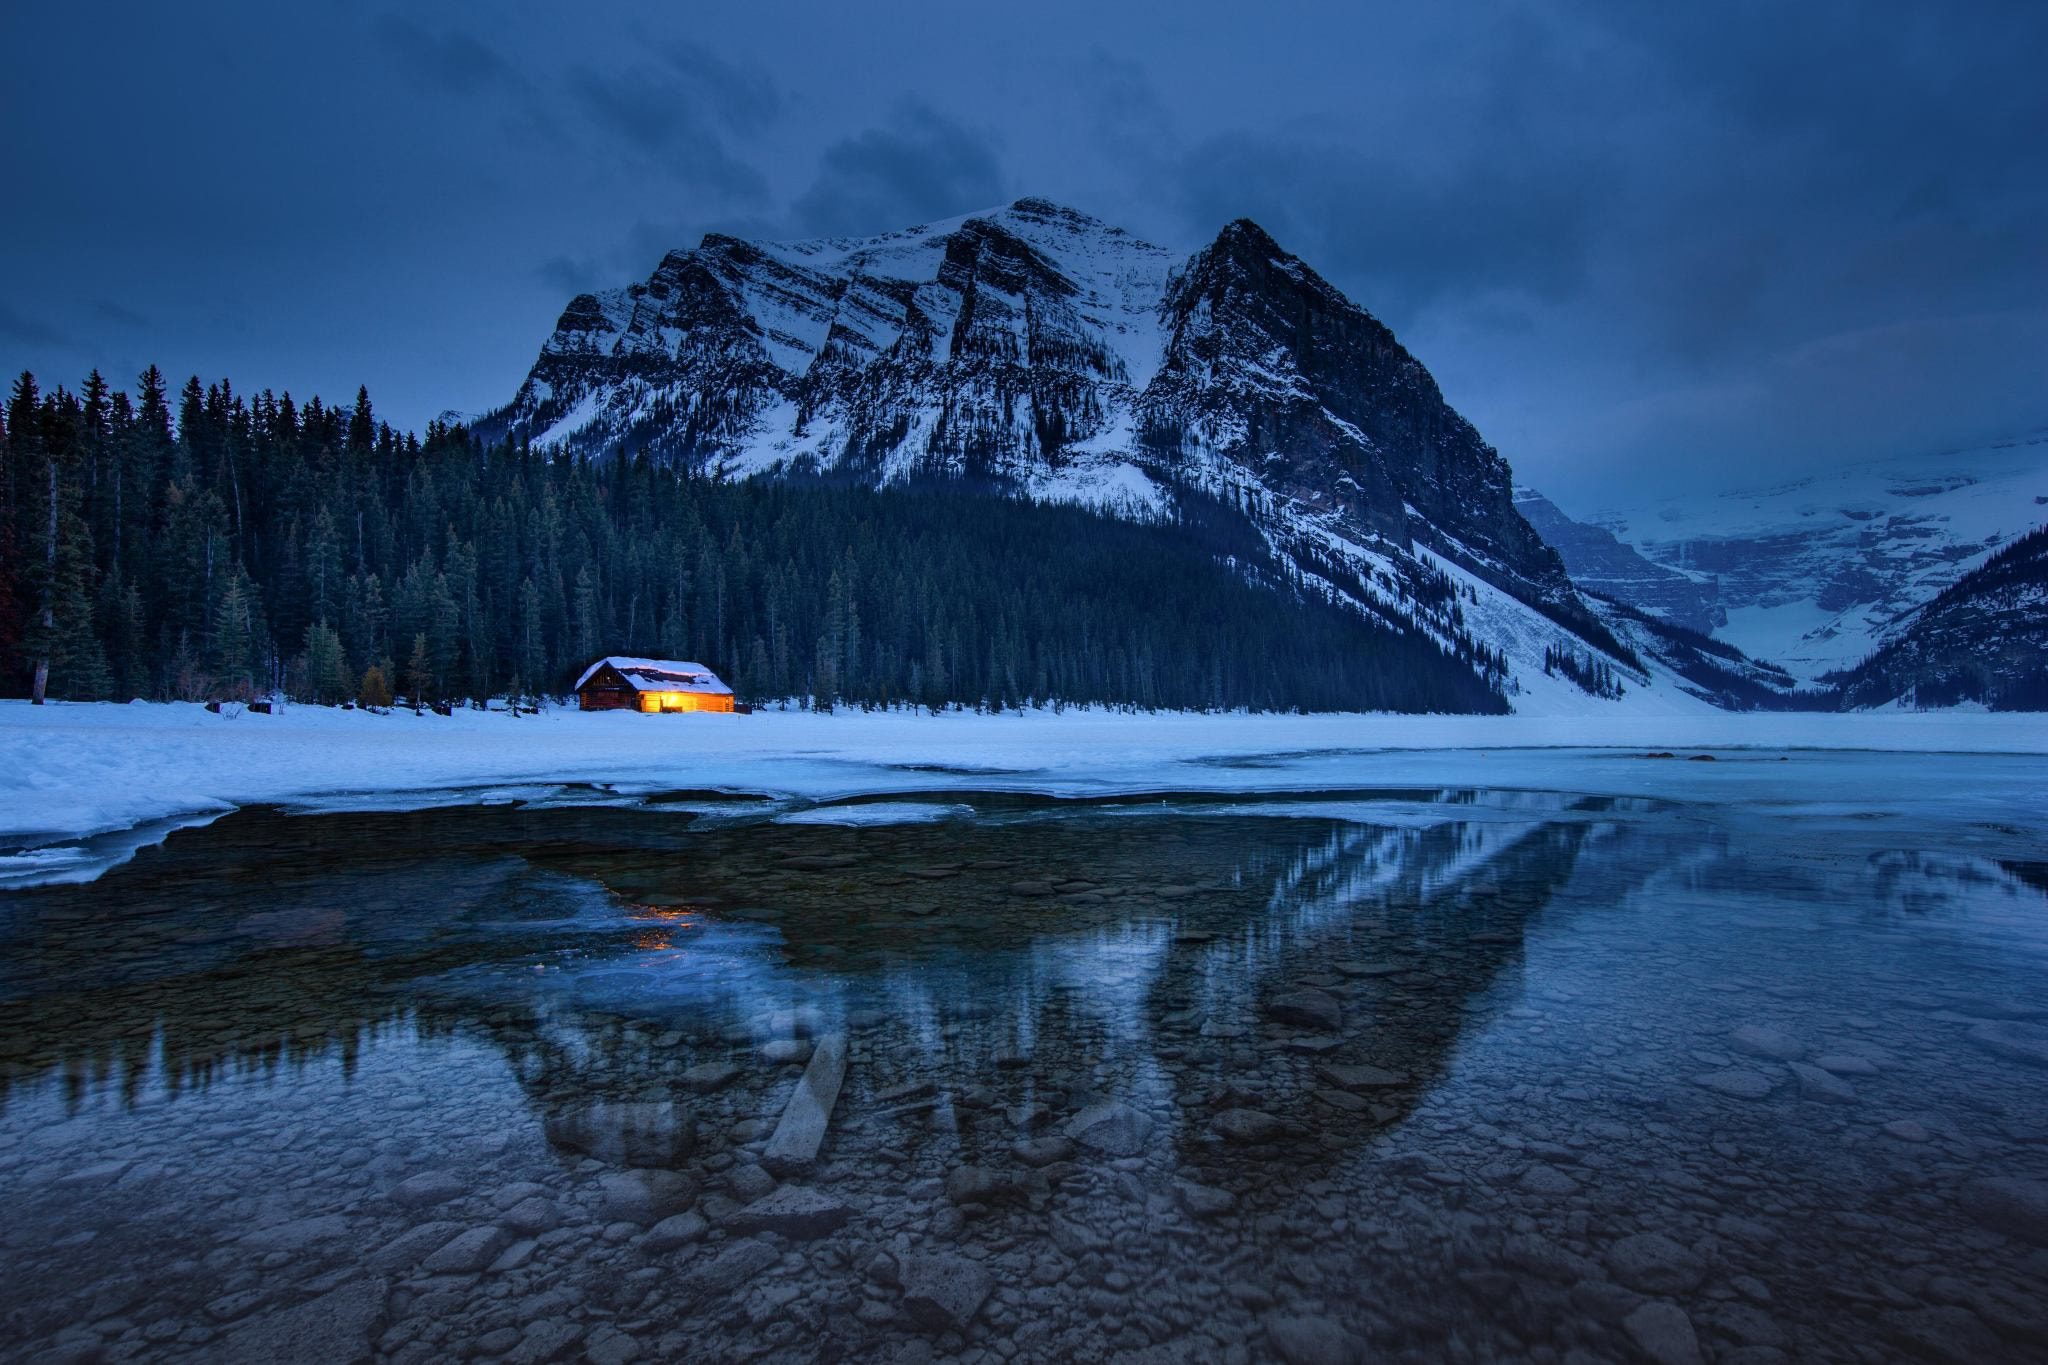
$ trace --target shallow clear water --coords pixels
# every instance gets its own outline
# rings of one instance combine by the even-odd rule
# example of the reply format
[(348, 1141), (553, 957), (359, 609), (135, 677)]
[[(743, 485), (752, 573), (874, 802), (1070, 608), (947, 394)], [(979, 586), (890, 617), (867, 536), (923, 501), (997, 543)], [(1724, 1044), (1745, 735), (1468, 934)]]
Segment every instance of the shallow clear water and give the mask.
[[(925, 1359), (2034, 1359), (2048, 1349), (2048, 860), (2026, 823), (1967, 827), (1546, 793), (1422, 789), (1061, 801), (955, 793), (804, 809), (691, 796), (634, 810), (561, 806), (307, 815), (249, 811), (182, 833), (95, 884), (15, 893), (0, 902), (0, 1354), (89, 1358)], [(815, 1051), (846, 1059), (817, 1155), (770, 1146)]]

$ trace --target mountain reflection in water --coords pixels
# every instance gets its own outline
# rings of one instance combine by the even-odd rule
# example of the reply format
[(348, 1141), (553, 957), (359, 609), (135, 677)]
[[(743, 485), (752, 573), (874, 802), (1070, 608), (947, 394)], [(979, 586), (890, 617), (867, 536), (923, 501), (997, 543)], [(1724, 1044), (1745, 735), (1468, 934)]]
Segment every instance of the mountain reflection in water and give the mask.
[[(1005, 1346), (1004, 1355), (1061, 1360), (1137, 1350), (1198, 1359), (1298, 1351), (1618, 1357), (1681, 1338), (1718, 1355), (1825, 1357), (1854, 1343), (1973, 1343), (1981, 1359), (2036, 1343), (2044, 1267), (2020, 1220), (1971, 1213), (1970, 1178), (2041, 1178), (2044, 1131), (2026, 976), (2041, 963), (2041, 892), (2005, 859), (1839, 836), (1820, 855), (1754, 826), (1640, 800), (1420, 789), (1229, 800), (1186, 793), (1075, 802), (983, 793), (944, 807), (872, 800), (806, 809), (450, 808), (412, 814), (238, 814), (179, 836), (97, 883), (9, 896), (0, 931), (0, 1194), (13, 1210), (0, 1343), (169, 1357), (255, 1351), (313, 1323), (383, 1357), (560, 1353), (871, 1358)], [(764, 1172), (764, 1147), (817, 1046), (843, 1037), (848, 1065), (816, 1165)]]

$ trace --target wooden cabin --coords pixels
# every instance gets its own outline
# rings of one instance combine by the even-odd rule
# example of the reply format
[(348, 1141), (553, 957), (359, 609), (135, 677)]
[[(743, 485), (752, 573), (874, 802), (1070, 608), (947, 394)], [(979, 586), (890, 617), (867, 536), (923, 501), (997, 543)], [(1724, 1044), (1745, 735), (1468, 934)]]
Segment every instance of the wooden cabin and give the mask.
[(680, 712), (733, 712), (735, 708), (732, 690), (705, 666), (694, 662), (609, 656), (590, 664), (575, 685), (581, 711), (628, 709), (649, 713)]

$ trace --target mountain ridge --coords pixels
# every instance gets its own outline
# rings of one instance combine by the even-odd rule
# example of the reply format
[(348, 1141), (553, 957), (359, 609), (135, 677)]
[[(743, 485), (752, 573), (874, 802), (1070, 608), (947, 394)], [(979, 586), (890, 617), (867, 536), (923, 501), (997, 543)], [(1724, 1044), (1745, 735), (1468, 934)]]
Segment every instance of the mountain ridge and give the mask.
[(1842, 673), (1910, 630), (1934, 599), (2000, 548), (2048, 519), (2048, 432), (2037, 431), (1924, 456), (1861, 461), (1763, 487), (1747, 487), (1572, 518), (1533, 490), (1523, 489), (1518, 506), (1564, 554), (1574, 579), (1582, 585), (1780, 663), (1807, 685)]

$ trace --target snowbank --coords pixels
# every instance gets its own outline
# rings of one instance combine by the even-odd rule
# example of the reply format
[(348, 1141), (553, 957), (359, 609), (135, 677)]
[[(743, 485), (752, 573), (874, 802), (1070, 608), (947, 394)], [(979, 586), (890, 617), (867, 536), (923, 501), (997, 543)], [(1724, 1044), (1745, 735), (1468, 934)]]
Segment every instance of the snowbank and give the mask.
[[(1753, 796), (1785, 781), (1785, 765), (1650, 763), (1637, 757), (1646, 750), (1717, 751), (1729, 759), (1869, 752), (2048, 755), (2048, 721), (2040, 716), (1940, 713), (1510, 717), (1134, 715), (1091, 710), (1000, 715), (769, 711), (750, 716), (553, 712), (537, 717), (459, 711), (451, 718), (293, 707), (275, 715), (218, 716), (187, 704), (0, 704), (0, 852), (16, 851), (0, 868), (0, 885), (49, 879), (33, 872), (73, 856), (51, 846), (255, 803), (376, 797), (384, 805), (464, 800), (511, 799), (562, 783), (595, 783), (635, 790), (719, 789), (807, 799), (876, 792), (1010, 789), (1066, 793), (1144, 790), (1271, 790), (1407, 784), (1512, 787), (1635, 795)], [(1806, 762), (1802, 800), (1871, 797), (1871, 784), (1920, 782), (1908, 767)], [(2002, 818), (2033, 824), (2048, 805), (2047, 764), (2028, 761), (2017, 769), (2020, 790), (2043, 798)]]

